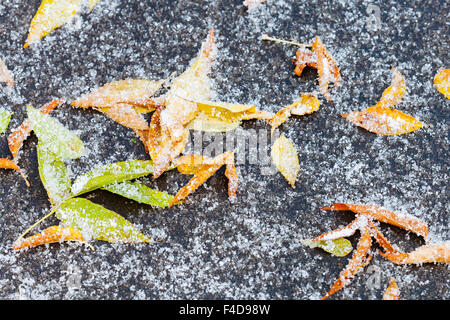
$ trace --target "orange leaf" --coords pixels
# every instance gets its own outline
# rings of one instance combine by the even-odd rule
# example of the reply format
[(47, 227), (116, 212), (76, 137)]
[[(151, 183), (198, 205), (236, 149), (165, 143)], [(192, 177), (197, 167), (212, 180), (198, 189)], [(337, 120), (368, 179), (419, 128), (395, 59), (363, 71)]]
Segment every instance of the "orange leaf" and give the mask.
[(161, 87), (164, 82), (164, 80), (155, 81), (143, 79), (127, 79), (125, 80), (114, 81), (92, 91), (88, 94), (72, 102), (72, 106), (84, 108), (94, 107), (99, 108), (106, 108), (115, 106), (118, 103), (125, 103), (129, 104), (138, 103), (148, 99), (155, 94), (157, 90)]
[(85, 242), (85, 241), (80, 231), (77, 230), (70, 227), (64, 228), (57, 226), (53, 226), (46, 229), (41, 233), (35, 235), (22, 240), (18, 243), (15, 243), (13, 247), (14, 250), (20, 250), (18, 249), (33, 247), (41, 245), (46, 244), (65, 241), (76, 241)]
[(358, 214), (356, 219), (346, 226), (329, 232), (324, 233), (313, 239), (312, 241), (321, 241), (334, 240), (336, 239), (348, 237), (353, 235), (357, 230), (366, 225), (368, 220), (363, 216), (359, 215)]
[(301, 76), (303, 69), (307, 66), (317, 69), (317, 64), (312, 51), (307, 49), (301, 48), (296, 53), (296, 59), (293, 59), (293, 63), (294, 62), (296, 66), (294, 72), (296, 75)]
[(400, 300), (400, 291), (395, 280), (396, 279), (392, 279), (383, 296), (383, 300)]
[(337, 281), (333, 285), (329, 292), (322, 298), (322, 300), (326, 299), (350, 283), (351, 279), (356, 273), (359, 269), (363, 267), (369, 263), (371, 258), (369, 251), (370, 251), (372, 242), (370, 233), (368, 228), (364, 228), (356, 249), (351, 259), (345, 269), (341, 273)]
[(291, 114), (297, 115), (299, 116), (309, 114), (319, 109), (320, 105), (320, 101), (312, 94), (302, 94), (300, 99), (296, 101), (290, 105), (278, 111), (272, 119), (271, 122), (271, 134), (273, 134), (274, 130), (288, 119)]
[(422, 123), (413, 117), (395, 109), (391, 109), (387, 107), (379, 106), (373, 106), (361, 111), (356, 111), (340, 115), (342, 116), (356, 125), (376, 134), (387, 135), (399, 135), (415, 131), (423, 127)]
[(433, 263), (450, 263), (450, 241), (441, 243), (426, 245), (420, 247), (413, 251), (409, 253), (403, 253), (399, 251), (395, 250), (395, 252), (385, 253), (380, 253), (386, 258), (397, 264), (410, 264)]
[[(11, 153), (16, 161), (21, 147), (22, 147), (24, 140), (28, 137), (32, 130), (29, 120), (25, 120), (19, 127), (12, 132), (8, 138), (8, 145)], [(47, 114), (51, 113), (54, 109), (63, 103), (65, 101), (62, 99), (56, 99), (39, 109), (41, 113)]]
[(366, 215), (376, 220), (396, 226), (415, 233), (426, 238), (428, 237), (428, 228), (427, 224), (423, 221), (419, 219), (412, 216), (403, 215), (399, 215), (393, 212), (387, 210), (375, 205), (354, 204), (336, 203), (328, 207), (322, 208), (323, 210), (346, 211), (351, 211), (355, 213), (362, 214)]
[(189, 181), (187, 185), (180, 189), (173, 200), (170, 206), (184, 199), (206, 181), (219, 169), (224, 165), (226, 165), (225, 174), (229, 181), (228, 190), (228, 194), (231, 201), (235, 201), (238, 184), (238, 178), (235, 166), (234, 153), (230, 151), (228, 151), (211, 159), (211, 158), (195, 155), (184, 156), (177, 159), (173, 162), (178, 166), (178, 170), (183, 173), (193, 173), (194, 177)]
[(320, 91), (331, 103), (331, 99), (328, 90), (329, 83), (333, 82), (336, 88), (339, 82), (340, 82), (341, 78), (337, 64), (325, 48), (322, 43), (319, 37), (316, 38), (312, 45), (312, 49), (317, 57), (316, 64), (318, 72), (319, 86)]
[(29, 187), (30, 185), (25, 175), (19, 167), (12, 161), (8, 159), (2, 158), (0, 158), (0, 168), (7, 169), (12, 169), (17, 171), (21, 174), (25, 181), (27, 186)]
[(405, 94), (406, 88), (404, 77), (402, 75), (396, 68), (393, 68), (393, 78), (391, 86), (385, 89), (380, 100), (377, 104), (377, 106), (382, 107), (386, 107), (390, 108), (399, 103)]
[(8, 69), (6, 65), (3, 61), (4, 60), (0, 59), (0, 82), (6, 82), (9, 87), (13, 87), (14, 85), (14, 79), (12, 74)]
[(436, 75), (434, 79), (434, 83), (439, 92), (443, 94), (447, 99), (450, 99), (450, 69), (441, 69)]
[(149, 128), (147, 121), (132, 107), (126, 104), (117, 104), (113, 106), (107, 108), (103, 108), (100, 110), (110, 118), (120, 124), (126, 127), (137, 130), (148, 130)]

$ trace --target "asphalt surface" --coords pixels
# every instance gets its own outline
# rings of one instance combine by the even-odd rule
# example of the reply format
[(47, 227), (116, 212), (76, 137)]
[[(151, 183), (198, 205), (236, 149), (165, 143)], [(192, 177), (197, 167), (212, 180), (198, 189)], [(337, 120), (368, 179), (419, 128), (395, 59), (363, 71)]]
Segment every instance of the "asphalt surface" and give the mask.
[[(21, 252), (12, 252), (12, 243), (26, 228), (49, 211), (50, 206), (37, 172), (36, 137), (32, 135), (24, 144), (19, 163), (28, 174), (32, 186), (28, 189), (16, 172), (1, 170), (0, 176), (0, 299), (318, 299), (327, 292), (350, 257), (336, 258), (320, 250), (304, 246), (299, 242), (352, 221), (352, 214), (320, 211), (321, 207), (337, 202), (374, 203), (397, 212), (415, 215), (430, 224), (430, 241), (437, 242), (449, 239), (449, 214), (448, 169), (449, 161), (448, 100), (433, 87), (433, 76), (449, 62), (449, 4), (445, 1), (373, 1), (380, 9), (380, 23), (375, 31), (367, 23), (369, 1), (271, 1), (249, 12), (240, 1), (101, 1), (90, 14), (85, 10), (73, 21), (27, 49), (23, 49), (29, 24), (40, 2), (12, 0), (0, 3), (0, 55), (15, 76), (16, 86), (12, 91), (0, 86), (0, 106), (15, 112), (9, 130), (23, 122), (26, 103), (38, 107), (57, 97), (63, 97), (69, 102), (93, 88), (114, 80), (129, 78), (161, 79), (186, 69), (198, 50), (210, 27), (215, 29), (218, 46), (217, 62), (211, 74), (218, 100), (254, 104), (262, 109), (273, 112), (290, 103), (302, 92), (318, 91), (316, 72), (308, 69), (300, 79), (292, 71), (296, 47), (259, 41), (262, 33), (308, 43), (318, 34), (339, 65), (343, 77), (342, 85), (332, 92), (334, 104), (321, 97), (322, 107), (312, 115), (292, 118), (278, 129), (293, 140), (299, 152), (301, 171), (295, 189), (291, 188), (280, 174), (262, 176), (260, 166), (248, 163), (239, 166), (240, 182), (237, 204), (227, 200), (227, 181), (222, 170), (190, 196), (188, 203), (169, 209), (156, 209), (101, 191), (91, 192), (87, 198), (121, 214), (157, 241), (150, 245), (126, 245), (94, 242), (95, 250), (75, 244), (44, 246)], [(378, 247), (374, 246), (372, 265), (359, 273), (349, 286), (335, 295), (334, 299), (380, 299), (391, 278), (396, 278), (403, 299), (450, 299), (448, 265), (396, 266), (376, 253)], [(69, 128), (77, 131), (89, 150), (85, 157), (68, 163), (74, 177), (100, 164), (129, 159), (149, 159), (133, 132), (90, 110), (73, 109), (66, 103), (53, 114)], [(373, 106), (390, 83), (392, 66), (397, 67), (406, 78), (407, 95), (397, 108), (428, 124), (425, 128), (407, 135), (387, 137), (377, 136), (354, 126), (338, 114)], [(381, 224), (380, 228), (392, 243), (406, 252), (424, 244), (424, 240), (401, 229)], [(150, 176), (140, 180), (149, 185), (174, 194), (190, 178), (171, 171), (154, 181)], [(269, 130), (263, 121), (247, 121), (242, 130)], [(0, 156), (9, 156), (6, 138), (9, 132), (0, 137)], [(57, 218), (50, 218), (42, 227), (58, 224)], [(355, 247), (358, 238), (356, 234), (350, 239)]]

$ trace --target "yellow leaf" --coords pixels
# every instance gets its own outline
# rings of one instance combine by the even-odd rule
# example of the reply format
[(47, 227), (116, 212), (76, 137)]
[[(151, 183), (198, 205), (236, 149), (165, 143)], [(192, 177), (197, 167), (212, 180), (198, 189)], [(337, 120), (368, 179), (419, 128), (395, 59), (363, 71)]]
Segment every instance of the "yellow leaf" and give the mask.
[(273, 118), (271, 122), (272, 127), (271, 130), (271, 134), (273, 134), (274, 130), (280, 125), (286, 121), (289, 117), (292, 114), (300, 116), (302, 115), (309, 114), (319, 109), (320, 105), (320, 101), (313, 95), (309, 94), (302, 94), (301, 98), (290, 105), (278, 111)]
[(297, 157), (297, 152), (291, 140), (282, 135), (275, 142), (272, 147), (271, 154), (272, 159), (274, 163), (277, 168), (291, 185), (295, 189), (295, 184), (300, 169), (298, 155)]
[(393, 77), (392, 84), (386, 89), (384, 91), (380, 100), (377, 104), (377, 106), (387, 107), (391, 108), (400, 102), (404, 95), (406, 90), (405, 80), (401, 73), (395, 68), (393, 68)]
[(30, 25), (29, 33), (24, 48), (26, 48), (31, 44), (37, 42), (55, 29), (66, 23), (77, 13), (81, 6), (82, 0), (43, 0), (39, 8)]
[(220, 112), (220, 109), (225, 109), (233, 113), (238, 113), (246, 111), (256, 107), (255, 106), (230, 103), (224, 102), (202, 101), (195, 101), (201, 110), (208, 109), (210, 110), (219, 109), (217, 112)]
[(439, 92), (440, 92), (448, 99), (450, 99), (450, 69), (441, 69), (436, 75), (434, 79), (434, 83)]
[(408, 133), (419, 129), (423, 127), (422, 123), (413, 117), (395, 109), (391, 109), (388, 107), (378, 106), (374, 106), (362, 111), (356, 111), (345, 114), (342, 114), (342, 116), (356, 125), (362, 127), (367, 130), (374, 133), (384, 135), (398, 135)]
[(233, 130), (237, 128), (241, 123), (240, 119), (232, 122), (215, 117), (209, 116), (201, 111), (188, 125), (188, 128), (194, 130), (206, 132), (225, 132)]
[[(188, 130), (187, 125), (194, 119), (198, 111), (197, 103), (190, 101), (201, 101), (210, 99), (211, 91), (211, 84), (208, 76), (211, 66), (215, 49), (213, 30), (211, 29), (207, 38), (203, 44), (199, 54), (193, 65), (182, 74), (174, 80), (169, 91), (166, 96), (164, 110), (157, 114), (153, 114), (152, 120), (155, 124), (152, 134), (149, 134), (149, 146), (150, 154), (154, 163), (154, 177), (156, 178), (162, 174), (167, 168), (172, 160), (181, 153), (187, 141)], [(158, 117), (157, 122), (153, 120), (153, 117)]]

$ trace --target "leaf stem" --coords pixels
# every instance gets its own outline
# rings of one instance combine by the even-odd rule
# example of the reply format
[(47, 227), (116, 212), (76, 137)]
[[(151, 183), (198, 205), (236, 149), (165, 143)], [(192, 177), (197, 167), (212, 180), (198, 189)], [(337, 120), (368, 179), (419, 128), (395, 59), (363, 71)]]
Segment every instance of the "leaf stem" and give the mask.
[(40, 219), (31, 226), (23, 233), (19, 236), (15, 242), (15, 243), (19, 241), (29, 232), (35, 227), (42, 222), (48, 218), (57, 211), (58, 208), (57, 208), (48, 213), (47, 215)]
[(302, 47), (310, 47), (313, 45), (309, 44), (304, 44), (291, 41), (284, 40), (276, 38), (271, 37), (266, 34), (264, 34), (261, 36), (261, 40), (271, 41), (285, 43), (294, 45)]

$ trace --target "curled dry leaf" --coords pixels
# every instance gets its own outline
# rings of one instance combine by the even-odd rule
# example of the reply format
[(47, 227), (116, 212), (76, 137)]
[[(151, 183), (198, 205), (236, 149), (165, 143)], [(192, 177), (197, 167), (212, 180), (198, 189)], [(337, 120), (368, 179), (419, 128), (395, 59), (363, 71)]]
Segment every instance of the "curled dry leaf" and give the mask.
[(302, 94), (300, 99), (296, 101), (290, 105), (285, 107), (279, 111), (274, 116), (271, 121), (271, 134), (273, 135), (274, 130), (280, 125), (286, 121), (290, 116), (292, 114), (299, 116), (303, 115), (310, 114), (319, 109), (320, 105), (320, 101), (312, 94)]
[(450, 69), (441, 69), (436, 75), (434, 79), (434, 83), (439, 92), (443, 94), (447, 99), (450, 99)]
[[(31, 125), (29, 120), (25, 120), (19, 127), (12, 132), (8, 138), (8, 145), (11, 153), (16, 161), (21, 147), (22, 147), (24, 140), (28, 137), (32, 130)], [(62, 99), (56, 99), (39, 109), (40, 112), (44, 114), (48, 114), (52, 112), (55, 108), (61, 105), (65, 101)]]
[(356, 125), (376, 134), (387, 135), (399, 135), (415, 131), (423, 127), (422, 123), (413, 117), (395, 109), (390, 109), (401, 100), (405, 92), (405, 82), (401, 73), (394, 68), (392, 73), (394, 74), (392, 84), (384, 91), (380, 100), (377, 104), (362, 111), (355, 111), (340, 115)]
[(25, 181), (27, 186), (29, 187), (30, 185), (25, 175), (19, 167), (12, 161), (8, 159), (2, 158), (0, 158), (0, 168), (5, 169), (10, 169), (18, 171), (22, 176)]
[(228, 151), (214, 158), (209, 158), (196, 155), (183, 156), (175, 160), (174, 163), (178, 168), (181, 173), (194, 174), (194, 177), (189, 181), (187, 185), (180, 189), (171, 203), (170, 206), (184, 199), (206, 181), (218, 170), (224, 165), (226, 165), (225, 176), (229, 179), (228, 189), (228, 193), (230, 201), (234, 201), (236, 198), (238, 183), (238, 178), (235, 166), (234, 152)]
[(67, 241), (74, 241), (85, 242), (81, 232), (73, 228), (69, 227), (64, 228), (59, 226), (53, 226), (46, 229), (42, 232), (22, 240), (14, 244), (13, 249), (16, 250), (33, 247), (45, 244)]
[(291, 140), (282, 135), (281, 137), (277, 138), (273, 145), (271, 150), (271, 154), (272, 160), (277, 168), (282, 174), (289, 183), (291, 184), (292, 188), (295, 188), (295, 184), (300, 169), (298, 155), (297, 157), (297, 152)]
[(376, 205), (370, 204), (356, 204), (336, 203), (330, 206), (322, 208), (322, 210), (347, 211), (351, 211), (358, 214), (362, 214), (368, 216), (373, 219), (399, 227), (406, 230), (410, 231), (427, 239), (428, 237), (429, 228), (425, 222), (413, 216), (409, 215), (400, 215), (394, 212), (385, 209)]
[(123, 242), (127, 243), (144, 242), (149, 242), (152, 240), (143, 234), (131, 223), (116, 213), (90, 201), (82, 198), (74, 198), (65, 201), (56, 212), (57, 218), (61, 220), (64, 225), (80, 230), (85, 235), (92, 239), (113, 242)]
[(396, 279), (391, 279), (391, 281), (389, 285), (383, 295), (383, 300), (400, 300), (400, 291), (395, 280)]
[(81, 8), (82, 0), (42, 0), (40, 7), (31, 22), (28, 36), (24, 48), (27, 48), (29, 45), (37, 42), (44, 37), (57, 28), (70, 21), (73, 17)]
[(409, 253), (405, 253), (395, 250), (385, 253), (381, 253), (384, 257), (397, 264), (410, 264), (433, 263), (450, 263), (450, 242), (448, 241), (442, 243), (425, 245), (420, 247), (413, 251)]
[[(348, 211), (352, 211), (357, 214), (355, 220), (345, 227), (324, 233), (312, 240), (315, 241), (327, 241), (350, 236), (354, 234), (358, 229), (361, 233), (361, 238), (353, 256), (349, 263), (331, 289), (323, 299), (327, 298), (348, 284), (358, 269), (368, 263), (370, 259), (366, 258), (371, 247), (371, 240), (372, 236), (385, 251), (379, 253), (395, 263), (401, 264), (407, 261), (412, 261), (409, 255), (396, 250), (376, 227), (372, 220), (377, 220), (386, 223), (411, 231), (426, 238), (428, 235), (428, 226), (422, 221), (414, 217), (401, 215), (397, 214), (374, 205), (358, 205), (350, 204), (336, 203), (331, 206), (323, 208), (325, 210)], [(447, 253), (447, 258), (442, 258), (445, 251), (437, 250), (438, 254), (432, 255), (428, 254), (427, 259), (441, 260), (448, 259), (448, 250)], [(419, 249), (418, 257), (422, 253)]]
[(319, 88), (321, 93), (330, 101), (331, 101), (330, 95), (328, 91), (328, 87), (330, 83), (334, 83), (335, 89), (341, 80), (340, 72), (337, 64), (325, 47), (319, 37), (316, 37), (314, 42), (312, 44), (312, 50), (307, 49), (301, 44), (302, 48), (297, 51), (296, 55), (296, 59), (293, 60), (296, 66), (294, 71), (299, 77), (302, 73), (303, 69), (307, 66), (317, 69), (318, 71)]
[(2, 108), (0, 108), (0, 134), (3, 134), (7, 129), (9, 125), (11, 117), (13, 113), (7, 111)]
[(9, 87), (13, 87), (14, 85), (14, 79), (12, 74), (8, 69), (6, 65), (3, 61), (4, 60), (0, 59), (0, 82), (2, 82), (6, 83)]
[[(149, 139), (155, 139), (148, 143), (150, 154), (154, 163), (155, 178), (159, 177), (167, 168), (172, 160), (181, 153), (187, 142), (188, 131), (187, 126), (195, 117), (198, 112), (197, 104), (187, 100), (196, 101), (210, 100), (211, 91), (211, 84), (208, 76), (215, 52), (215, 44), (213, 30), (211, 29), (206, 40), (202, 45), (199, 55), (191, 67), (173, 81), (170, 89), (166, 96), (165, 102), (165, 108), (158, 114), (154, 113), (151, 121), (154, 122), (154, 132), (149, 133)], [(152, 121), (155, 116), (157, 117), (157, 121)]]

